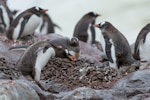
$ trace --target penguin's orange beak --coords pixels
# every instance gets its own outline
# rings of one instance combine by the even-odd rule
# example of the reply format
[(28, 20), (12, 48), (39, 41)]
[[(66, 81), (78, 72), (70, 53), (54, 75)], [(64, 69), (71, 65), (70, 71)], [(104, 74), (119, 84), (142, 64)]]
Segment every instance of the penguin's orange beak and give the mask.
[(98, 24), (94, 24), (93, 27), (99, 27), (99, 25)]
[(43, 12), (44, 12), (44, 13), (48, 11), (48, 9), (44, 9), (40, 11)]
[(72, 55), (68, 55), (68, 57), (71, 61), (75, 61), (75, 59), (76, 57)]

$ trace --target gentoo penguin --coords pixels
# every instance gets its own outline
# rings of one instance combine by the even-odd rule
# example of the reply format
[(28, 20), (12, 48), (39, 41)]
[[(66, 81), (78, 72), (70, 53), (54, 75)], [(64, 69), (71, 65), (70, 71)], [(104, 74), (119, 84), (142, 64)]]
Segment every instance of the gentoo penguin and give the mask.
[(30, 8), (21, 13), (13, 20), (11, 25), (9, 29), (9, 31), (7, 35), (8, 39), (16, 40), (21, 38), (21, 37), (29, 35), (33, 35), (33, 34), (35, 30), (40, 24), (42, 20), (42, 14), (43, 14), (48, 10), (44, 9), (43, 9), (39, 7), (34, 7)]
[(0, 0), (0, 26), (5, 28), (7, 31), (13, 19), (13, 15), (8, 6), (7, 5), (7, 1), (5, 0)]
[(46, 65), (51, 57), (56, 57), (67, 58), (67, 56), (70, 60), (74, 60), (74, 57), (73, 56), (69, 54), (68, 50), (60, 47), (61, 46), (55, 46), (51, 45), (48, 41), (42, 41), (35, 43), (28, 47), (28, 48), (21, 57), (17, 64), (18, 69), (21, 71), (24, 76), (29, 75), (31, 75), (37, 83), (38, 81), (39, 83), (40, 79), (41, 71)]
[(140, 68), (142, 69), (147, 67), (148, 65), (149, 63), (150, 65), (150, 58), (149, 54), (150, 50), (150, 23), (148, 24), (142, 29), (137, 37), (137, 38), (135, 42), (134, 54), (134, 58), (137, 60), (140, 60), (141, 64), (141, 67)]
[(56, 27), (60, 29), (61, 29), (59, 26), (54, 23), (53, 22), (50, 17), (47, 13), (44, 13), (42, 16), (42, 22), (39, 26), (37, 30), (39, 34), (44, 34), (42, 35), (46, 34), (53, 33), (55, 32), (54, 28)]
[(92, 12), (88, 12), (90, 13), (85, 14), (79, 21), (76, 25), (75, 27), (73, 36), (78, 38), (79, 40), (92, 44), (90, 43), (95, 43), (96, 42), (95, 39), (96, 35), (95, 37), (95, 30), (93, 26), (94, 23), (95, 25), (95, 21), (98, 16), (101, 16), (99, 14)]
[(135, 61), (135, 59), (133, 58), (129, 44), (127, 40), (120, 31), (115, 28), (110, 22), (108, 22), (106, 21), (101, 23), (96, 25), (96, 24), (92, 26), (100, 28), (102, 35), (101, 40), (100, 38), (103, 50), (106, 55), (108, 60), (109, 60), (109, 63), (110, 67), (117, 68), (118, 68), (124, 65), (130, 65), (134, 63)]
[(71, 55), (74, 55), (77, 59), (79, 57), (80, 47), (79, 46), (79, 42), (78, 38), (74, 37), (70, 39), (68, 38), (60, 38), (53, 40), (49, 41), (52, 45), (57, 46), (61, 45), (63, 49), (64, 48), (67, 49)]

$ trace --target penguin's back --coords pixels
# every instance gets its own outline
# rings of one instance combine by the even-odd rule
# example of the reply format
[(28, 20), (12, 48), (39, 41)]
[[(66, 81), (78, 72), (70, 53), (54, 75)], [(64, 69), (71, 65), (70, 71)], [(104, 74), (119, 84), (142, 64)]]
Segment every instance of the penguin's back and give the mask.
[(44, 47), (42, 46), (50, 45), (51, 47), (50, 43), (49, 43), (46, 41), (41, 41), (37, 43), (35, 43), (29, 47), (28, 48), (24, 53), (19, 60), (17, 64), (17, 66), (21, 71), (24, 75), (31, 74), (33, 70), (33, 68), (35, 65), (36, 60), (37, 56), (37, 52), (35, 51), (37, 51), (39, 47)]

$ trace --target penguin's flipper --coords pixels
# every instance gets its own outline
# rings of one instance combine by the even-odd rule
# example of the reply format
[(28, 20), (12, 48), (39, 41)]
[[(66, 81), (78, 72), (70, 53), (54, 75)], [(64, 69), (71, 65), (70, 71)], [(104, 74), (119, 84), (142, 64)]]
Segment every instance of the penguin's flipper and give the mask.
[(93, 25), (90, 26), (90, 30), (92, 34), (91, 33), (92, 37), (92, 44), (96, 43), (95, 38), (96, 37), (95, 32), (95, 28), (92, 26), (95, 24), (95, 20), (91, 23)]
[(107, 57), (107, 58), (111, 63), (115, 63), (114, 62), (111, 55), (111, 50), (112, 44), (109, 40), (109, 39), (105, 37), (105, 41), (106, 45), (105, 49)]
[(54, 23), (53, 22), (53, 26), (59, 28), (57, 29), (62, 30), (62, 28), (58, 25)]
[(28, 45), (23, 45), (25, 46), (19, 46), (11, 47), (7, 50), (25, 50), (30, 46)]
[(3, 14), (3, 12), (1, 8), (0, 9), (0, 25), (4, 25), (5, 28), (6, 26), (6, 25), (4, 21)]
[(24, 19), (21, 24), (21, 27), (18, 38), (17, 38), (18, 40), (21, 36), (24, 30), (24, 28), (26, 24), (31, 16), (32, 15), (27, 15), (29, 16), (25, 16)]

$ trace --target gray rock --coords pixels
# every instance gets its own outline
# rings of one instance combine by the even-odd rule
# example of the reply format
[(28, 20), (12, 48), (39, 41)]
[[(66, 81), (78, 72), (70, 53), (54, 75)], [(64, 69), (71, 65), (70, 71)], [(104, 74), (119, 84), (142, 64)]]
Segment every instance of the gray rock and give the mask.
[(130, 100), (149, 100), (150, 98), (150, 77), (149, 79), (150, 74), (150, 70), (140, 70), (138, 71), (137, 71), (123, 78), (116, 82), (116, 85), (115, 83), (112, 89), (118, 91), (121, 91), (125, 93), (122, 93), (126, 96), (124, 97)]
[(137, 71), (133, 73), (132, 73), (126, 77), (125, 77), (121, 79), (115, 84), (113, 88), (117, 89), (128, 88), (146, 88), (150, 87), (150, 77), (149, 79), (150, 74), (150, 70), (139, 70), (141, 71)]
[(89, 88), (85, 87), (80, 87), (82, 88), (78, 88), (69, 93), (65, 96), (61, 99), (63, 100), (100, 100), (98, 95), (94, 89)]
[(38, 95), (35, 90), (22, 81), (18, 80), (13, 80), (15, 81), (11, 80), (1, 80), (0, 83), (0, 100), (40, 100), (40, 99)]

